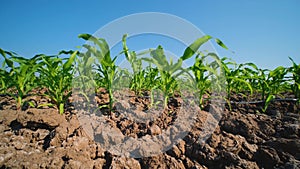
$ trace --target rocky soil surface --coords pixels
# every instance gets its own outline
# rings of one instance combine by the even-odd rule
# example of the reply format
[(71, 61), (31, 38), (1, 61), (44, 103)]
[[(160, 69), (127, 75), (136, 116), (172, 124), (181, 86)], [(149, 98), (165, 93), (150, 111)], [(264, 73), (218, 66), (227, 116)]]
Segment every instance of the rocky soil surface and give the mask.
[[(181, 141), (166, 152), (152, 157), (136, 158), (118, 157), (103, 149), (100, 144), (91, 139), (82, 128), (78, 120), (76, 115), (71, 108), (63, 115), (58, 114), (57, 110), (53, 108), (26, 108), (23, 110), (15, 110), (14, 101), (9, 96), (1, 96), (0, 101), (0, 168), (82, 168), (86, 169), (91, 168), (110, 168), (114, 169), (121, 168), (192, 168), (196, 169), (213, 168), (286, 168), (295, 169), (300, 168), (300, 131), (299, 127), (300, 113), (300, 106), (293, 102), (286, 101), (272, 103), (266, 114), (256, 113), (260, 105), (233, 105), (231, 111), (225, 109), (221, 120), (212, 135), (204, 142), (199, 142), (198, 138), (201, 134), (203, 122), (208, 114), (207, 108), (200, 112), (192, 129)], [(130, 121), (122, 122), (121, 118), (113, 114), (110, 118), (114, 127), (121, 131), (124, 135), (128, 135), (135, 138), (150, 135), (158, 135), (171, 124), (173, 119), (176, 118), (176, 113), (172, 114), (165, 113), (160, 116), (161, 120), (157, 120), (150, 124), (144, 125)], [(47, 102), (44, 98), (35, 98), (35, 100), (41, 100)]]

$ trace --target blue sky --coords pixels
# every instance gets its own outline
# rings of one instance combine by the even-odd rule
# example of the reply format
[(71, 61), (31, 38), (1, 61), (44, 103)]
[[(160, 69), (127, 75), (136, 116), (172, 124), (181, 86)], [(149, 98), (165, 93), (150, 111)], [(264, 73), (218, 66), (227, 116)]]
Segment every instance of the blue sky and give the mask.
[[(109, 1), (49, 0), (29, 0), (25, 1), (9, 0), (2, 0), (0, 14), (1, 23), (0, 30), (0, 48), (6, 50), (13, 51), (25, 57), (31, 57), (38, 53), (55, 54), (61, 50), (76, 49), (75, 47), (81, 45), (85, 42), (77, 37), (79, 33), (88, 33), (92, 34), (105, 25), (114, 20), (127, 15), (143, 12), (159, 12), (172, 14), (187, 20), (192, 23), (205, 33), (221, 39), (234, 53), (217, 48), (220, 55), (229, 57), (239, 63), (248, 62), (253, 62), (260, 67), (272, 69), (278, 66), (289, 66), (290, 62), (288, 56), (292, 57), (296, 62), (300, 63), (300, 1), (296, 0), (208, 0), (192, 0), (188, 1), (170, 0), (153, 0), (149, 1), (133, 0), (126, 1), (122, 0)], [(160, 43), (159, 41), (150, 43), (143, 42), (143, 44), (150, 47)], [(131, 43), (130, 49), (137, 49), (140, 42)], [(170, 51), (176, 53), (183, 51), (171, 51), (176, 48), (169, 48)]]

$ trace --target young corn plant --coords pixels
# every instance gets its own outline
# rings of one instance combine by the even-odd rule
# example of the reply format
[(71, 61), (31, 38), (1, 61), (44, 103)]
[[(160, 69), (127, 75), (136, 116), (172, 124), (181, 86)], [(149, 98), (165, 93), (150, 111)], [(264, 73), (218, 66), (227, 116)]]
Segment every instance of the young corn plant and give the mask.
[(131, 78), (130, 89), (134, 91), (137, 96), (141, 95), (141, 93), (144, 87), (143, 85), (145, 74), (146, 73), (145, 70), (142, 70), (142, 59), (138, 59), (136, 54), (135, 51), (129, 51), (128, 46), (127, 48), (126, 40), (127, 34), (125, 34), (122, 39), (123, 45), (123, 51), (127, 60), (130, 64), (133, 72), (133, 74)]
[(238, 68), (238, 72), (236, 75), (237, 79), (240, 79), (238, 80), (232, 80), (234, 81), (232, 86), (233, 90), (232, 91), (239, 94), (245, 96), (246, 98), (246, 95), (252, 95), (254, 90), (252, 84), (251, 86), (251, 82), (253, 82), (252, 77), (253, 70), (252, 63), (246, 63), (242, 64), (238, 64), (237, 70)]
[(272, 70), (262, 69), (258, 69), (258, 73), (256, 74), (254, 78), (256, 78), (261, 92), (261, 100), (265, 101), (264, 102), (264, 105), (262, 109), (263, 112), (266, 112), (269, 105), (275, 98), (278, 93), (279, 95), (281, 90), (280, 90), (282, 86), (286, 81), (285, 77), (287, 73), (287, 69), (281, 66), (280, 66)]
[[(221, 59), (222, 68), (224, 71), (224, 73), (226, 81), (226, 86), (227, 98), (226, 100), (230, 109), (231, 109), (231, 94), (234, 90), (235, 89), (239, 89), (239, 86), (244, 85), (247, 87), (251, 94), (253, 93), (253, 89), (251, 85), (247, 80), (247, 77), (241, 75), (242, 71), (244, 65), (242, 64), (237, 65), (235, 62), (224, 62), (229, 59), (225, 57)], [(231, 66), (233, 67), (230, 67)]]
[(94, 58), (91, 52), (91, 49), (89, 45), (84, 45), (82, 46), (88, 50), (85, 52), (79, 53), (78, 51), (78, 56), (75, 61), (76, 63), (76, 73), (78, 73), (78, 76), (74, 79), (74, 83), (75, 87), (79, 87), (84, 95), (87, 94), (86, 97), (87, 98), (89, 94), (94, 92), (96, 91), (90, 91), (95, 88), (96, 84), (96, 83), (93, 78), (93, 73), (94, 75), (93, 69), (93, 65), (95, 61), (95, 56)]
[[(4, 76), (1, 81), (2, 81), (2, 86), (6, 89), (10, 89), (8, 93), (11, 96), (16, 100), (17, 104), (17, 110), (21, 110), (25, 102), (24, 101), (25, 96), (34, 88), (37, 86), (37, 78), (35, 75), (36, 70), (41, 66), (37, 62), (39, 58), (39, 55), (29, 59), (17, 56), (15, 53), (4, 51), (1, 48), (0, 52), (3, 57), (4, 57), (5, 61), (4, 60), (4, 65), (7, 65), (6, 69), (10, 69), (9, 73), (4, 70), (1, 71)], [(9, 59), (7, 56), (8, 54), (10, 57)]]
[[(271, 83), (272, 80), (270, 74), (271, 71), (267, 69), (260, 69), (253, 63), (244, 63), (245, 66), (242, 72), (242, 76), (246, 77), (247, 81), (249, 82), (253, 89), (253, 93), (255, 92), (256, 96), (258, 94), (260, 94), (260, 100), (264, 102), (263, 103), (261, 110), (264, 114), (267, 110), (267, 109), (272, 101), (275, 99), (275, 96), (272, 92), (271, 87), (272, 89)], [(275, 80), (274, 78), (274, 82), (275, 84)], [(249, 94), (245, 96), (249, 96)]]
[(127, 60), (130, 64), (133, 71), (133, 73), (130, 78), (132, 79), (130, 83), (130, 89), (134, 91), (137, 96), (141, 95), (143, 90), (144, 91), (151, 91), (155, 88), (155, 84), (159, 82), (157, 77), (158, 73), (158, 69), (156, 68), (151, 67), (151, 63), (144, 69), (143, 70), (142, 63), (142, 58), (138, 58), (138, 55), (141, 55), (146, 53), (144, 52), (137, 54), (133, 51), (129, 51), (129, 50), (126, 43), (126, 39), (127, 35), (124, 35), (122, 40), (123, 42), (123, 53), (124, 53)]
[(266, 69), (258, 69), (258, 71), (254, 78), (257, 79), (258, 87), (259, 85), (259, 90), (261, 94), (261, 100), (265, 100), (266, 96), (265, 98), (267, 92), (268, 92), (269, 87), (269, 83), (268, 72), (270, 72), (270, 70)]
[(260, 92), (261, 96), (261, 100), (264, 101), (264, 104), (262, 108), (262, 112), (266, 112), (267, 109), (272, 100), (276, 97), (270, 93), (270, 78), (269, 73), (270, 75), (270, 70), (266, 69), (259, 69), (256, 67), (257, 72), (255, 74), (255, 70), (252, 74), (254, 76), (251, 78), (252, 86), (255, 87), (258, 92)]
[(270, 86), (270, 93), (274, 95), (280, 95), (282, 91), (285, 91), (286, 83), (287, 81), (286, 76), (288, 72), (288, 69), (284, 67), (280, 66), (269, 72), (270, 83), (269, 88)]
[[(196, 94), (198, 95), (200, 108), (202, 108), (203, 102), (203, 98), (204, 94), (208, 94), (207, 92), (212, 85), (211, 81), (215, 81), (214, 88), (220, 88), (221, 79), (219, 78), (223, 71), (224, 70), (216, 71), (221, 67), (221, 63), (218, 56), (214, 53), (209, 53), (205, 55), (201, 52), (198, 52), (198, 49), (204, 44), (208, 41), (214, 38), (208, 35), (206, 35), (200, 38), (199, 38), (186, 48), (183, 55), (182, 55), (180, 59), (182, 60), (186, 60), (190, 58), (195, 54), (197, 53), (197, 55), (195, 59), (194, 65), (188, 68), (193, 72), (194, 77), (191, 76), (193, 86), (196, 86), (197, 91)], [(224, 43), (220, 40), (216, 38), (215, 37), (215, 42), (220, 46), (225, 49), (228, 49)], [(210, 63), (211, 64), (204, 63), (204, 59), (208, 57), (214, 58), (214, 62)], [(201, 58), (198, 57), (201, 55)]]
[(1, 67), (0, 72), (0, 86), (1, 84), (0, 89), (0, 94), (4, 94), (7, 93), (8, 85), (9, 87), (10, 77), (9, 72), (4, 69), (6, 68), (2, 69)]
[[(252, 95), (253, 90), (252, 87), (248, 81), (246, 80), (247, 78), (246, 76), (242, 76), (241, 73), (244, 65), (242, 64), (237, 65), (235, 62), (225, 62), (228, 58), (224, 57), (226, 58), (222, 58), (222, 67), (223, 67), (227, 83), (227, 92), (228, 96), (227, 97), (229, 100), (230, 102), (231, 92), (233, 92), (233, 89), (238, 87), (240, 85), (246, 85)], [(232, 65), (235, 68), (231, 68), (228, 66)]]
[(203, 108), (203, 96), (206, 94), (208, 94), (208, 91), (211, 85), (209, 80), (209, 76), (208, 71), (209, 71), (208, 66), (205, 65), (204, 61), (205, 57), (203, 55), (200, 59), (198, 54), (195, 59), (195, 61), (194, 65), (189, 68), (193, 72), (195, 81), (194, 80), (195, 84), (191, 83), (198, 89), (198, 92), (196, 92), (199, 97), (199, 104), (200, 108)]
[[(96, 60), (91, 51), (93, 51), (93, 50), (90, 45), (85, 44), (81, 47), (83, 47), (85, 51), (80, 52), (79, 51), (75, 60), (75, 68), (74, 66), (75, 71), (75, 75), (72, 82), (73, 84), (72, 92), (75, 97), (81, 96), (85, 99), (88, 104), (87, 105), (93, 104), (95, 100), (95, 93), (97, 93), (97, 87), (101, 86), (102, 79), (97, 79), (98, 77), (95, 73), (94, 66), (95, 60)], [(91, 107), (87, 107), (89, 112)]]
[[(242, 78), (244, 79), (250, 84), (253, 90), (253, 92), (259, 89), (257, 86), (258, 86), (257, 82), (257, 78), (256, 78), (258, 74), (258, 67), (253, 63), (250, 62), (248, 63), (243, 64), (243, 65), (240, 76), (244, 77)], [(241, 85), (241, 87), (243, 90), (243, 92), (247, 92), (248, 89), (244, 87), (243, 86), (245, 85)]]
[(282, 89), (280, 89), (284, 86), (284, 82), (286, 82), (285, 76), (287, 73), (287, 69), (281, 66), (280, 66), (269, 72), (268, 79), (269, 79), (268, 84), (269, 87), (267, 95), (265, 101), (264, 106), (262, 110), (264, 112), (266, 112), (268, 107), (269, 107), (270, 102), (274, 100), (276, 96), (276, 95), (280, 94), (280, 93)]
[(115, 63), (117, 56), (116, 56), (112, 59), (110, 55), (110, 51), (109, 47), (107, 43), (104, 39), (100, 38), (97, 38), (91, 35), (87, 34), (82, 34), (78, 36), (83, 39), (91, 42), (95, 44), (97, 46), (95, 47), (89, 45), (88, 49), (92, 54), (98, 62), (98, 63), (95, 64), (95, 68), (98, 74), (98, 75), (104, 82), (103, 84), (109, 94), (109, 103), (108, 107), (110, 111), (111, 112), (113, 108), (114, 99), (113, 94), (113, 84), (115, 79), (115, 75), (117, 70), (117, 66)]
[[(156, 65), (158, 69), (160, 76), (161, 82), (160, 87), (164, 95), (164, 108), (167, 108), (168, 99), (172, 96), (173, 96), (175, 91), (178, 86), (178, 82), (176, 80), (179, 76), (188, 71), (182, 68), (182, 62), (192, 57), (198, 50), (202, 45), (211, 39), (212, 39), (212, 37), (208, 35), (206, 35), (196, 40), (190, 45), (186, 48), (183, 54), (178, 60), (175, 64), (171, 59), (169, 64), (163, 50), (164, 49), (160, 46), (159, 45), (157, 49), (150, 51), (151, 58), (142, 58), (145, 60)], [(219, 39), (215, 39), (215, 40), (221, 47), (226, 48), (227, 48)]]
[(290, 61), (291, 59), (292, 65), (288, 70), (292, 75), (292, 79), (293, 83), (290, 86), (295, 96), (298, 100), (298, 103), (300, 103), (300, 64), (297, 65), (292, 58), (289, 57)]
[[(60, 114), (63, 114), (65, 109), (65, 105), (67, 101), (71, 94), (72, 80), (74, 72), (73, 66), (72, 66), (77, 54), (77, 51), (73, 52), (71, 51), (68, 53), (72, 53), (70, 57), (64, 62), (63, 63), (63, 59), (58, 57), (59, 56), (49, 56), (43, 55), (41, 56), (42, 60), (41, 62), (42, 66), (37, 69), (40, 74), (41, 81), (38, 83), (42, 86), (47, 88), (47, 92), (44, 94), (47, 96), (53, 101), (53, 104), (51, 103), (52, 104), (47, 104), (47, 106), (52, 106), (54, 104), (57, 107)], [(44, 105), (38, 105), (41, 106), (46, 106)]]
[[(3, 56), (5, 60), (4, 60), (0, 69), (0, 93), (3, 94), (7, 93), (7, 91), (9, 84), (10, 80), (9, 73), (7, 69), (7, 62), (11, 62), (6, 58), (6, 54), (5, 52), (7, 51), (5, 51), (0, 48), (0, 52), (2, 56)], [(11, 64), (13, 64), (12, 62)]]
[(142, 85), (143, 83), (143, 88), (144, 90), (153, 91), (151, 90), (155, 89), (155, 84), (159, 83), (160, 78), (159, 80), (158, 74), (159, 72), (157, 68), (153, 68), (150, 63), (150, 65), (149, 65), (143, 70), (142, 70), (144, 75), (142, 79), (143, 79)]
[[(221, 63), (219, 57), (214, 53), (209, 53), (205, 55), (203, 55), (200, 59), (198, 54), (196, 57), (196, 60), (194, 64), (190, 69), (192, 70), (195, 80), (197, 92), (195, 93), (198, 95), (199, 105), (200, 108), (203, 108), (204, 104), (204, 95), (207, 95), (208, 98), (213, 99), (224, 99), (223, 95), (224, 93), (225, 86), (225, 81), (224, 77)], [(213, 59), (213, 61), (209, 63), (205, 63), (205, 58), (209, 57)], [(210, 94), (214, 93), (214, 95), (213, 96)]]
[(162, 90), (164, 99), (164, 108), (167, 109), (168, 103), (169, 98), (174, 95), (175, 90), (177, 86), (176, 78), (183, 72), (177, 72), (183, 69), (181, 67), (182, 63), (182, 59), (177, 59), (179, 60), (175, 63), (174, 64), (171, 58), (170, 63), (167, 60), (167, 58), (161, 46), (159, 46), (154, 50), (150, 51), (151, 58), (143, 58), (143, 60), (156, 65), (159, 73), (160, 75), (160, 84), (156, 84), (159, 85), (155, 88), (159, 88)]

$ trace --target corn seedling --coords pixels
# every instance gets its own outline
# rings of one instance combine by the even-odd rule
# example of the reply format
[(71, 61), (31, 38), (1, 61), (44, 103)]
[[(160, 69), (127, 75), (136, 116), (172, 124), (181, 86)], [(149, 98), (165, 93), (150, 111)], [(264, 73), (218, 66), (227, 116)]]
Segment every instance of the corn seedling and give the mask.
[(5, 69), (0, 69), (0, 86), (1, 84), (0, 89), (0, 93), (3, 94), (7, 93), (7, 90), (9, 86), (8, 82), (10, 81), (9, 75), (9, 71), (8, 73)]
[[(115, 78), (117, 67), (115, 64), (115, 60), (117, 59), (117, 55), (112, 59), (110, 55), (110, 51), (109, 47), (107, 43), (104, 39), (100, 38), (97, 38), (91, 35), (87, 34), (80, 34), (79, 37), (94, 43), (97, 47), (89, 46), (88, 48), (90, 52), (91, 52), (98, 62), (98, 63), (95, 64), (95, 68), (98, 74), (99, 75), (97, 76), (102, 78), (104, 82), (104, 86), (108, 92), (109, 94), (109, 103), (108, 107), (111, 112), (112, 110), (114, 101), (113, 94), (113, 85)], [(98, 46), (99, 49), (97, 49)]]
[(127, 60), (130, 64), (133, 72), (133, 74), (131, 78), (130, 89), (134, 91), (136, 95), (141, 95), (142, 89), (144, 88), (143, 84), (146, 71), (142, 70), (142, 59), (138, 59), (136, 53), (133, 51), (129, 51), (129, 50), (126, 43), (126, 39), (127, 35), (124, 35), (122, 39), (123, 45), (123, 51)]
[(204, 94), (208, 94), (208, 91), (211, 86), (209, 79), (209, 76), (207, 72), (209, 71), (208, 67), (205, 65), (204, 60), (205, 57), (203, 55), (200, 59), (199, 56), (197, 54), (194, 65), (190, 67), (190, 70), (192, 70), (195, 79), (194, 84), (199, 92), (195, 92), (197, 93), (195, 94), (199, 96), (199, 104), (200, 108), (204, 108), (202, 107), (203, 103), (203, 98)]
[[(238, 88), (238, 86), (242, 85), (246, 85), (250, 91), (251, 94), (252, 92), (252, 87), (248, 81), (246, 79), (248, 78), (245, 76), (241, 76), (242, 69), (243, 65), (241, 64), (239, 65), (234, 62), (224, 62), (229, 59), (225, 57), (221, 59), (222, 67), (224, 69), (225, 79), (226, 77), (227, 97), (227, 98), (230, 103), (230, 100), (231, 94), (234, 88)], [(232, 66), (233, 68), (229, 67)]]
[(297, 65), (292, 58), (289, 57), (289, 58), (292, 62), (292, 66), (287, 70), (291, 73), (292, 73), (292, 79), (293, 83), (291, 84), (291, 88), (296, 98), (298, 98), (298, 103), (300, 103), (300, 64)]
[[(15, 53), (4, 51), (1, 48), (1, 55), (4, 57), (5, 61), (4, 65), (5, 64), (7, 65), (6, 69), (10, 69), (9, 73), (5, 72), (5, 70), (2, 70), (2, 73), (4, 76), (1, 81), (2, 81), (2, 86), (7, 89), (10, 88), (11, 90), (7, 93), (11, 96), (16, 99), (17, 105), (17, 110), (21, 110), (22, 107), (25, 102), (23, 100), (26, 95), (34, 88), (37, 86), (35, 73), (38, 68), (41, 65), (36, 63), (38, 62), (39, 55), (29, 59), (17, 56)], [(7, 58), (7, 55), (11, 56), (9, 57), (11, 58)]]
[[(72, 52), (71, 56), (64, 62), (63, 63), (63, 59), (58, 57), (59, 56), (50, 56), (42, 55), (41, 58), (42, 58), (41, 67), (39, 67), (38, 72), (40, 73), (41, 81), (39, 82), (41, 86), (45, 87), (48, 89), (45, 95), (49, 97), (54, 103), (58, 109), (60, 114), (63, 114), (67, 100), (71, 94), (72, 77), (73, 77), (74, 70), (72, 66), (74, 61), (76, 57), (77, 51), (73, 52)], [(38, 105), (41, 106), (45, 106), (43, 105)]]
[(159, 88), (162, 90), (164, 97), (164, 108), (167, 108), (168, 101), (169, 97), (173, 96), (177, 85), (176, 78), (183, 72), (176, 72), (182, 69), (181, 67), (182, 61), (180, 58), (176, 63), (173, 63), (172, 59), (170, 60), (170, 64), (167, 60), (167, 58), (161, 46), (158, 46), (157, 49), (153, 50), (150, 52), (151, 58), (143, 58), (143, 60), (156, 65), (160, 75), (160, 84), (158, 84), (157, 88)]

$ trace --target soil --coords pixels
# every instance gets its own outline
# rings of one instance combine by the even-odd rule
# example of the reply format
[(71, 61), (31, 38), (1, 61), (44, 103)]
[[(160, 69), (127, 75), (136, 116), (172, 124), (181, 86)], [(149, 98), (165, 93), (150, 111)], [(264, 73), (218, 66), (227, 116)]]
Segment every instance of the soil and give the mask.
[[(265, 113), (261, 112), (262, 103), (250, 104), (231, 104), (231, 111), (228, 105), (224, 108), (221, 119), (212, 133), (205, 142), (200, 142), (199, 138), (203, 131), (203, 125), (210, 113), (210, 105), (206, 106), (203, 110), (197, 112), (197, 117), (192, 128), (185, 137), (180, 140), (166, 152), (150, 157), (138, 158), (120, 157), (104, 149), (99, 142), (95, 142), (82, 127), (78, 119), (77, 113), (73, 106), (74, 98), (70, 98), (66, 108), (66, 114), (60, 115), (56, 109), (49, 107), (33, 108), (26, 104), (21, 110), (16, 110), (14, 98), (4, 95), (0, 95), (0, 168), (116, 168), (193, 168), (197, 169), (214, 168), (300, 168), (300, 131), (299, 127), (300, 113), (300, 105), (293, 101), (277, 101), (272, 103)], [(117, 109), (111, 113), (102, 107), (104, 115), (111, 127), (119, 131), (122, 135), (134, 138), (152, 137), (159, 135), (170, 127), (178, 117), (178, 109), (183, 102), (178, 96), (169, 100), (168, 110), (158, 109), (162, 112), (152, 121), (136, 121), (126, 117), (121, 110), (129, 106), (135, 110), (145, 110), (149, 108), (149, 98), (137, 97), (130, 93), (130, 97), (124, 98), (114, 104)], [(108, 95), (105, 90), (100, 90), (95, 97), (97, 105), (105, 105), (108, 101)], [(30, 95), (26, 99), (34, 102), (36, 106), (52, 101), (42, 96)], [(237, 101), (243, 99), (238, 95), (233, 94), (233, 100)]]

